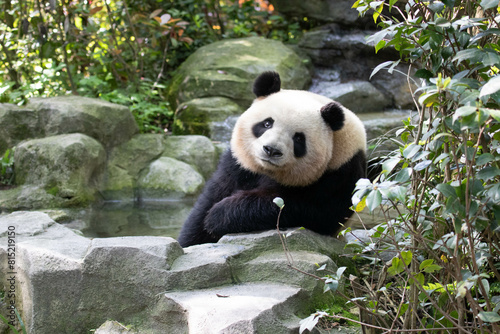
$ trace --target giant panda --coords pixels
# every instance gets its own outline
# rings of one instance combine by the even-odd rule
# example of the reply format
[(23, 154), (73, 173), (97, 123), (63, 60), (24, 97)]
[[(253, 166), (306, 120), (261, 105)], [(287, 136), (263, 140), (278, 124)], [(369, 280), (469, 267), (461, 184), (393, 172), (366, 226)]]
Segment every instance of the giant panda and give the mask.
[(366, 176), (366, 135), (363, 123), (354, 113), (335, 101), (307, 91), (282, 89), (279, 75), (275, 72), (264, 72), (254, 82), (253, 91), (256, 98), (250, 107), (237, 119), (230, 143), (230, 149), (223, 154), (216, 171), (208, 182), (183, 226), (178, 241), (182, 247), (198, 244), (216, 242), (225, 234), (266, 230), (276, 228), (279, 208), (272, 200), (277, 197), (283, 198), (285, 204), (279, 220), (279, 227), (303, 227), (324, 235), (335, 235), (351, 214), (351, 197), (357, 180)]

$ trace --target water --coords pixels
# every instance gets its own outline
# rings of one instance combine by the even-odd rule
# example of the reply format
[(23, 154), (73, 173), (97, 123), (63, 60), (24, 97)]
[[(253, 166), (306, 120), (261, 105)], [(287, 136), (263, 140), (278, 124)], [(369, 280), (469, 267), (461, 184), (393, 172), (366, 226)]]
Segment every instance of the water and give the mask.
[(194, 204), (194, 200), (170, 201), (159, 201), (161, 200), (138, 203), (130, 203), (110, 202), (81, 211), (73, 215), (73, 218), (65, 224), (66, 226), (80, 231), (85, 236), (91, 238), (100, 238), (130, 236), (162, 236), (171, 237), (176, 239), (184, 222), (187, 218)]

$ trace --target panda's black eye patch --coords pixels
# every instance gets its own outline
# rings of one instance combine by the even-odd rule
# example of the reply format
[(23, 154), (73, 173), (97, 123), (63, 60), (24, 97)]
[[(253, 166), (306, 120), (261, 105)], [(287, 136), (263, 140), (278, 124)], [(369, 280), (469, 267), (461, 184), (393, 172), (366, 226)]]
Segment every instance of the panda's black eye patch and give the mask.
[(301, 132), (296, 132), (293, 137), (294, 149), (294, 153), (295, 157), (299, 158), (305, 156), (307, 152), (305, 135)]
[(262, 121), (255, 124), (252, 128), (252, 132), (254, 135), (254, 136), (258, 138), (259, 137), (269, 129), (273, 127), (274, 121), (272, 118), (266, 118), (266, 119)]

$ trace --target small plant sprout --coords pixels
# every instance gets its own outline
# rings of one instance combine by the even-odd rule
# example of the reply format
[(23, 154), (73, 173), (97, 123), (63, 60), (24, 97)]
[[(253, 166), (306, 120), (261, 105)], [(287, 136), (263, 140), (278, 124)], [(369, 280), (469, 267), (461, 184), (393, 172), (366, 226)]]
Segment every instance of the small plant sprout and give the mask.
[(280, 213), (281, 211), (281, 209), (282, 211), (285, 205), (284, 201), (281, 197), (277, 197), (273, 199), (273, 203), (275, 203), (280, 209)]

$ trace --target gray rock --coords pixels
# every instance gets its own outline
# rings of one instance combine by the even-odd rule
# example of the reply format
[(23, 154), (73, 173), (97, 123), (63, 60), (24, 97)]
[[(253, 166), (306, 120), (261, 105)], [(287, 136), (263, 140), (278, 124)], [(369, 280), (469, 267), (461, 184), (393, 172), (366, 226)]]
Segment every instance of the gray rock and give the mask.
[[(183, 319), (177, 331), (181, 333), (238, 333), (288, 333), (297, 331), (299, 318), (293, 315), (293, 312), (298, 310), (299, 301), (304, 298), (301, 288), (278, 284), (268, 285), (270, 284), (248, 283), (247, 284), (235, 285), (191, 292), (176, 292), (166, 293), (161, 301), (170, 309), (174, 319)], [(287, 326), (287, 321), (295, 321), (295, 328)]]
[(304, 17), (311, 18), (323, 22), (330, 22), (341, 23), (347, 25), (351, 25), (358, 21), (358, 14), (357, 10), (352, 8), (354, 1), (336, 0), (311, 0), (307, 1), (293, 0), (272, 0), (270, 1), (274, 6), (277, 11), (288, 16), (301, 18)]
[(165, 274), (177, 257), (183, 254), (182, 249), (174, 239), (158, 237), (139, 237), (96, 239), (90, 240), (75, 233), (50, 219), (46, 214), (38, 212), (18, 212), (0, 217), (0, 277), (3, 285), (6, 281), (6, 275), (13, 271), (7, 268), (7, 237), (4, 231), (15, 230), (16, 259), (15, 267), (17, 307), (22, 311), (28, 333), (87, 333), (89, 329), (95, 328), (109, 318), (122, 318), (143, 310), (148, 303), (152, 303), (156, 294), (163, 289)]
[(96, 329), (94, 333), (97, 334), (128, 334), (126, 333), (133, 334), (140, 334), (134, 330), (129, 329), (128, 327), (116, 321), (114, 321), (108, 320), (97, 329)]
[(325, 81), (318, 84), (310, 91), (328, 97), (339, 102), (355, 113), (382, 111), (387, 107), (391, 105), (391, 100), (387, 99), (381, 92), (370, 83), (366, 81), (354, 81), (346, 83), (338, 83)]
[(134, 191), (139, 173), (143, 169), (147, 167), (150, 163), (161, 155), (165, 148), (165, 136), (161, 134), (137, 134), (128, 141), (116, 147), (111, 151), (106, 169), (103, 183), (101, 187), (101, 193), (105, 200), (133, 201), (135, 196)]
[(188, 136), (171, 136), (167, 138), (165, 149), (162, 155), (182, 161), (196, 168), (206, 179), (209, 178), (217, 166), (218, 155), (214, 145), (206, 136), (193, 135)]
[(140, 173), (137, 184), (137, 191), (139, 200), (176, 199), (195, 196), (200, 193), (204, 185), (204, 178), (192, 167), (185, 163), (169, 157), (161, 157), (154, 161), (144, 170)]
[(207, 45), (199, 49), (189, 57), (176, 72), (172, 79), (172, 84), (169, 89), (170, 102), (172, 106), (177, 107), (183, 103), (197, 98), (212, 97), (226, 97), (235, 102), (243, 108), (247, 108), (253, 100), (252, 85), (256, 77), (262, 72), (272, 70), (279, 72), (284, 88), (293, 89), (304, 89), (310, 84), (310, 74), (302, 59), (294, 52), (279, 41), (256, 37), (247, 38), (224, 40)]
[[(409, 71), (409, 66), (406, 64), (399, 64), (394, 69), (392, 73), (390, 73), (385, 69), (378, 71), (369, 81), (378, 89), (383, 92), (385, 96), (389, 97), (392, 101), (392, 105), (396, 108), (401, 109), (406, 109), (415, 110), (416, 108), (415, 101), (418, 100), (418, 93), (415, 100), (413, 100), (412, 94), (417, 90), (417, 83), (413, 80), (415, 79), (414, 74), (417, 71), (413, 69)], [(408, 75), (410, 75), (410, 79), (408, 81)]]
[[(297, 333), (300, 319), (297, 314), (308, 314), (314, 307), (330, 299), (322, 290), (322, 283), (289, 267), (276, 231), (225, 236), (222, 243), (192, 246), (183, 250), (173, 238), (151, 237), (98, 238), (90, 240), (53, 221), (47, 214), (39, 212), (17, 212), (0, 217), (0, 288), (5, 291), (9, 272), (7, 257), (8, 230), (15, 230), (16, 259), (15, 270), (17, 308), (21, 310), (28, 332), (32, 334), (59, 333), (85, 333), (96, 328), (102, 333), (256, 333)], [(330, 255), (341, 254), (344, 245), (337, 240), (304, 230), (292, 229), (287, 234), (287, 241), (295, 266), (311, 274), (316, 272), (316, 262), (335, 268)]]
[(213, 139), (214, 131), (214, 123), (218, 122), (222, 122), (231, 116), (240, 115), (244, 109), (227, 97), (214, 97), (197, 98), (180, 104), (177, 109), (175, 115), (175, 120), (173, 126), (173, 133), (177, 135), (196, 134), (207, 136)]
[(0, 191), (0, 211), (6, 211), (8, 212), (16, 210), (29, 210), (42, 208), (59, 207), (63, 207), (71, 204), (71, 202), (66, 199), (49, 194), (43, 187), (31, 185), (25, 185), (10, 189)]
[(106, 157), (104, 149), (101, 144), (94, 139), (83, 134), (74, 133), (48, 137), (40, 139), (35, 139), (21, 143), (15, 149), (15, 166), (16, 184), (39, 187), (48, 194), (61, 199), (68, 205), (85, 204), (94, 200), (96, 188), (103, 171)]
[(40, 123), (46, 136), (50, 136), (68, 133), (83, 133), (97, 140), (107, 147), (115, 146), (126, 141), (138, 132), (138, 127), (133, 116), (127, 107), (111, 103), (103, 100), (70, 95), (47, 98), (34, 98), (29, 101), (28, 108), (33, 109), (38, 113)]
[[(370, 140), (385, 139), (389, 142), (391, 138), (394, 138), (394, 130), (403, 127), (403, 120), (405, 120), (412, 116), (412, 110), (387, 110), (385, 111), (371, 112), (363, 113), (358, 115), (363, 122), (367, 131), (367, 139)], [(385, 147), (394, 146), (394, 143), (386, 143), (392, 145), (382, 145)]]
[(19, 107), (15, 105), (0, 103), (0, 156), (3, 156), (4, 152), (19, 143), (20, 141), (41, 136), (41, 129), (39, 123), (38, 111), (37, 112), (29, 108)]

